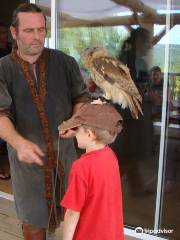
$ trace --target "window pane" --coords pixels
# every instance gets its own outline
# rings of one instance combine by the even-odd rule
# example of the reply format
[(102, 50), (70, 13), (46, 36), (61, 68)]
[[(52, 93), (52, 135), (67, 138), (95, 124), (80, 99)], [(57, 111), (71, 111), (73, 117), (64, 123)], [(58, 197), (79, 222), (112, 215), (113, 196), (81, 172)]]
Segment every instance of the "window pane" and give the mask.
[(47, 36), (45, 40), (45, 46), (47, 47), (51, 47), (51, 0), (36, 0), (36, 4), (42, 9), (46, 17), (47, 23), (46, 21), (47, 25)]
[[(177, 41), (179, 37), (180, 31), (180, 25), (178, 24), (173, 27), (169, 33), (170, 48), (169, 55), (169, 80), (168, 97), (167, 122), (167, 142), (165, 154), (165, 172), (163, 188), (163, 202), (161, 228), (171, 229), (174, 231), (171, 235), (167, 233), (166, 236), (171, 238), (167, 239), (180, 239), (179, 219), (180, 209), (180, 183), (179, 179), (180, 173), (180, 63), (179, 59), (180, 47), (180, 41)], [(174, 16), (172, 13), (172, 21), (175, 22)]]
[[(143, 109), (144, 115), (138, 120), (133, 120), (128, 111), (122, 110), (120, 106), (115, 105), (118, 110), (124, 115), (124, 129), (112, 146), (118, 157), (122, 179), (124, 208), (124, 220), (125, 224), (136, 227), (139, 226), (145, 228), (153, 228), (155, 207), (158, 161), (153, 154), (153, 129), (152, 104), (148, 96), (150, 89), (150, 77), (149, 70), (151, 66), (149, 61), (152, 61), (152, 47), (150, 41), (151, 33), (139, 27), (135, 21), (131, 28), (124, 27), (132, 12), (127, 8), (116, 4), (112, 2), (102, 1), (101, 4), (97, 1), (92, 4), (87, 1), (77, 1), (68, 5), (67, 1), (63, 0), (60, 4), (61, 13), (60, 17), (61, 21), (60, 36), (59, 40), (60, 44), (60, 49), (75, 57), (81, 68), (85, 78), (88, 87), (93, 96), (97, 96), (99, 92), (96, 87), (92, 87), (92, 77), (82, 64), (80, 59), (80, 55), (83, 49), (94, 46), (101, 46), (106, 48), (114, 56), (120, 59), (129, 66), (135, 83), (143, 95)], [(131, 45), (130, 48), (132, 50), (126, 53), (125, 42), (129, 39)], [(111, 17), (117, 17), (116, 23)], [(135, 32), (139, 35), (134, 38)], [(137, 51), (133, 52), (135, 48), (137, 45)], [(89, 21), (95, 20), (92, 24)]]

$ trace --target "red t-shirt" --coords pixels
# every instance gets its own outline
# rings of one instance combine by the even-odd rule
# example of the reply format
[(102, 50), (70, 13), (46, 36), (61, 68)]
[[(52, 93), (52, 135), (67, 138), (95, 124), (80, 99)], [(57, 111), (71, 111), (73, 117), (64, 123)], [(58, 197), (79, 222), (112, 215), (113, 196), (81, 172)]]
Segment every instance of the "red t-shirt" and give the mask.
[(67, 191), (61, 203), (62, 206), (69, 209), (80, 212), (80, 217), (74, 235), (73, 240), (124, 240), (123, 225), (122, 200), (121, 186), (118, 162), (114, 152), (109, 147), (105, 147), (102, 149), (83, 154), (80, 159), (75, 161), (72, 166), (69, 178), (69, 183)]
[(82, 155), (80, 159), (75, 161), (72, 166), (69, 178), (69, 183), (67, 191), (61, 203), (63, 207), (79, 212), (80, 212), (80, 217), (74, 235), (73, 240), (124, 240), (123, 225), (122, 198), (119, 168), (117, 159), (113, 151), (109, 147), (105, 147), (102, 149), (93, 151)]

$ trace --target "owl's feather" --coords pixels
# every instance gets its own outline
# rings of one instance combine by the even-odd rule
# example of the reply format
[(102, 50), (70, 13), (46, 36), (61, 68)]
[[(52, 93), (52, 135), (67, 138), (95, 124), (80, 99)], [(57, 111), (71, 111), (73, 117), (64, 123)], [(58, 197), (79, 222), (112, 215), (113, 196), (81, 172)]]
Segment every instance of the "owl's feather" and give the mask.
[(130, 75), (129, 70), (126, 65), (122, 64), (120, 61), (113, 57), (108, 53), (106, 49), (97, 47), (95, 48), (91, 48), (84, 51), (82, 55), (82, 61), (85, 67), (90, 70), (91, 75), (97, 86), (101, 88), (104, 92), (104, 97), (107, 99), (119, 104), (124, 108), (129, 107), (132, 117), (138, 119), (138, 112), (142, 113), (141, 105), (142, 101), (142, 98), (137, 89)]

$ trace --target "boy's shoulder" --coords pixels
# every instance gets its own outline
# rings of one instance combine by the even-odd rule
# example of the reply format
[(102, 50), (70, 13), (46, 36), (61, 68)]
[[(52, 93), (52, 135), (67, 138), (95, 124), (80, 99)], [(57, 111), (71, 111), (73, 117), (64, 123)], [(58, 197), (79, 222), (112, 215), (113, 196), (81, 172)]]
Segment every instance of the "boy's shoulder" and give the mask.
[(80, 176), (84, 176), (87, 175), (89, 168), (89, 166), (87, 158), (81, 157), (77, 159), (73, 162), (71, 169), (71, 174)]
[(105, 146), (103, 149), (95, 150), (91, 151), (87, 153), (82, 154), (79, 159), (78, 159), (72, 164), (76, 167), (86, 165), (86, 167), (89, 162), (90, 164), (93, 159), (98, 157), (99, 158), (104, 157), (102, 158), (106, 157), (109, 158), (109, 157), (113, 158), (117, 158), (114, 152), (109, 146)]
[(79, 168), (84, 165), (86, 165), (90, 158), (88, 158), (90, 157), (85, 155), (87, 154), (82, 154), (79, 158), (74, 161), (72, 165), (73, 168)]

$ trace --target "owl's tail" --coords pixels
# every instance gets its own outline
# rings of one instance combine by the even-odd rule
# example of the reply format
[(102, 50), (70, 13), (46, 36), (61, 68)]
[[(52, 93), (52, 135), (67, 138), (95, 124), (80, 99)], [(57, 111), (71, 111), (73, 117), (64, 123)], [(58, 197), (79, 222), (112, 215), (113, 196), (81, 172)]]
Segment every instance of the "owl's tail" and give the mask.
[[(138, 115), (139, 111), (143, 116), (143, 114), (140, 103), (143, 101), (138, 97), (129, 95), (129, 94), (124, 91), (121, 90), (119, 93), (120, 93), (120, 97), (118, 103), (122, 105), (123, 108), (129, 107), (131, 114), (134, 119), (138, 119), (139, 117), (139, 113)], [(123, 104), (122, 101), (122, 97), (123, 99)]]
[[(143, 115), (142, 109), (140, 104), (141, 102), (142, 104), (142, 97), (140, 101), (140, 99), (133, 96), (132, 97), (134, 104), (137, 108), (139, 112)], [(140, 103), (139, 103), (139, 102), (140, 102)]]

